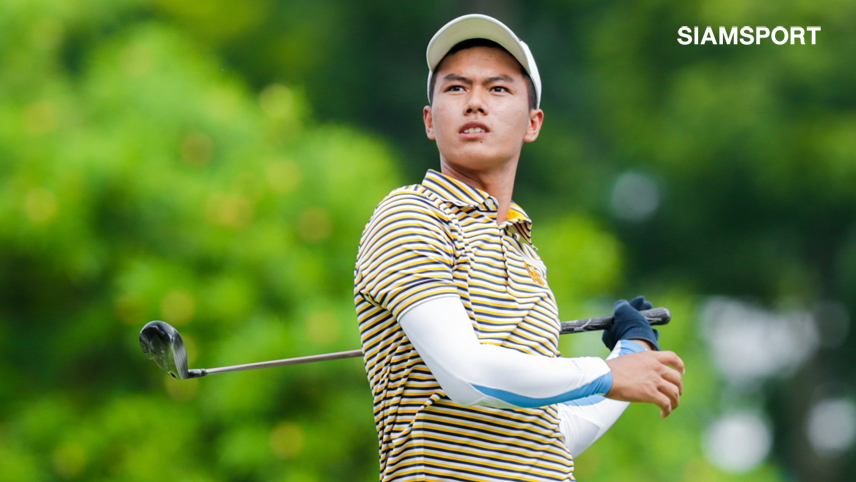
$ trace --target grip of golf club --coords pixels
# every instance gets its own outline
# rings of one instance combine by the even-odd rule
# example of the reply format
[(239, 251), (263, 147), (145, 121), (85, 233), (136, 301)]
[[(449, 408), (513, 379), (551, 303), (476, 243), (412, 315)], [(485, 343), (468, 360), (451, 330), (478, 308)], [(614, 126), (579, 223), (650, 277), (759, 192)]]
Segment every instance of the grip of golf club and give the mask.
[[(565, 322), (561, 322), (561, 334), (566, 334), (579, 333), (589, 331), (603, 330), (609, 328), (614, 322), (614, 316), (604, 316)], [(665, 325), (670, 321), (671, 317), (670, 311), (664, 307), (659, 307), (648, 310), (644, 310), (640, 312), (649, 322), (652, 325)]]

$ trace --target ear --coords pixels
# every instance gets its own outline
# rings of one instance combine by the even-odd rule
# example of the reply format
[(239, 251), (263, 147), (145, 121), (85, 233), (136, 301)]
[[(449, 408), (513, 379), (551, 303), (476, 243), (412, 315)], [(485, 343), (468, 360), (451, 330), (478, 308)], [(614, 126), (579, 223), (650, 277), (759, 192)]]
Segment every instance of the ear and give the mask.
[(524, 137), (524, 142), (532, 142), (536, 140), (543, 124), (544, 114), (541, 109), (534, 109), (529, 111), (529, 123), (526, 134)]
[(424, 106), (423, 109), (423, 120), (425, 127), (426, 132), (426, 136), (431, 140), (435, 140), (433, 121), (431, 106)]

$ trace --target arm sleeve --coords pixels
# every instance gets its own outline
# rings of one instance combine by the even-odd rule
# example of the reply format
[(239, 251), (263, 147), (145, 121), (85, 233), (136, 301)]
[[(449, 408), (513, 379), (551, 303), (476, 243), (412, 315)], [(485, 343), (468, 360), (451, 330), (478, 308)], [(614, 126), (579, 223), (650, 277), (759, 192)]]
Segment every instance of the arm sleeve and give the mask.
[(364, 230), (358, 252), (355, 270), (355, 290), (389, 311), (397, 319), (412, 306), (437, 296), (458, 295), (453, 278), (455, 249), (445, 216), (423, 197), (415, 192), (400, 191), (392, 194), (382, 201)]
[[(574, 458), (578, 456), (606, 432), (617, 420), (628, 406), (629, 402), (608, 399), (601, 395), (594, 395), (583, 398), (562, 403), (558, 405), (560, 418), (560, 430), (563, 435), (565, 444)], [(620, 340), (607, 359), (611, 359), (631, 353), (645, 351), (639, 343), (629, 340)]]
[(483, 405), (510, 408), (542, 406), (608, 392), (612, 384), (612, 373), (604, 360), (596, 357), (556, 358), (525, 354), (511, 349), (480, 343), (459, 297), (455, 295), (438, 297), (412, 307), (400, 320), (403, 330), (448, 397), (456, 403), (463, 405)]

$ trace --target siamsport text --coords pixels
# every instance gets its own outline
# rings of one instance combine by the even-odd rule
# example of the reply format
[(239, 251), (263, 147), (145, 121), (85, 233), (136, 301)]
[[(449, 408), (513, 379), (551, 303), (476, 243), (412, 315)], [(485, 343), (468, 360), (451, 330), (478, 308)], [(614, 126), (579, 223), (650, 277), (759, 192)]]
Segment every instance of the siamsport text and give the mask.
[(707, 44), (718, 45), (735, 45), (739, 43), (745, 45), (760, 44), (763, 39), (768, 39), (778, 46), (789, 42), (792, 46), (798, 42), (802, 45), (806, 45), (808, 36), (812, 45), (816, 44), (816, 35), (822, 28), (817, 26), (800, 27), (796, 26), (786, 27), (779, 26), (772, 29), (762, 26), (752, 27), (748, 26), (740, 27), (719, 27), (717, 38), (712, 27), (708, 26), (700, 33), (699, 27), (682, 26), (678, 31), (678, 42), (682, 45), (703, 45)]

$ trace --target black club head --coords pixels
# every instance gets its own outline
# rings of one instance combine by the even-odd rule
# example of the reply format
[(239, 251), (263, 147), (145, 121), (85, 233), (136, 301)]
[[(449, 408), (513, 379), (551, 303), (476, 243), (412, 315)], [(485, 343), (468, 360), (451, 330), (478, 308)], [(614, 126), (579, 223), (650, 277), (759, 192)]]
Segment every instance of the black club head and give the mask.
[(155, 320), (148, 323), (141, 330), (139, 340), (142, 350), (146, 357), (153, 361), (165, 372), (175, 378), (183, 380), (192, 377), (188, 369), (186, 351), (180, 334), (174, 327), (162, 321)]

